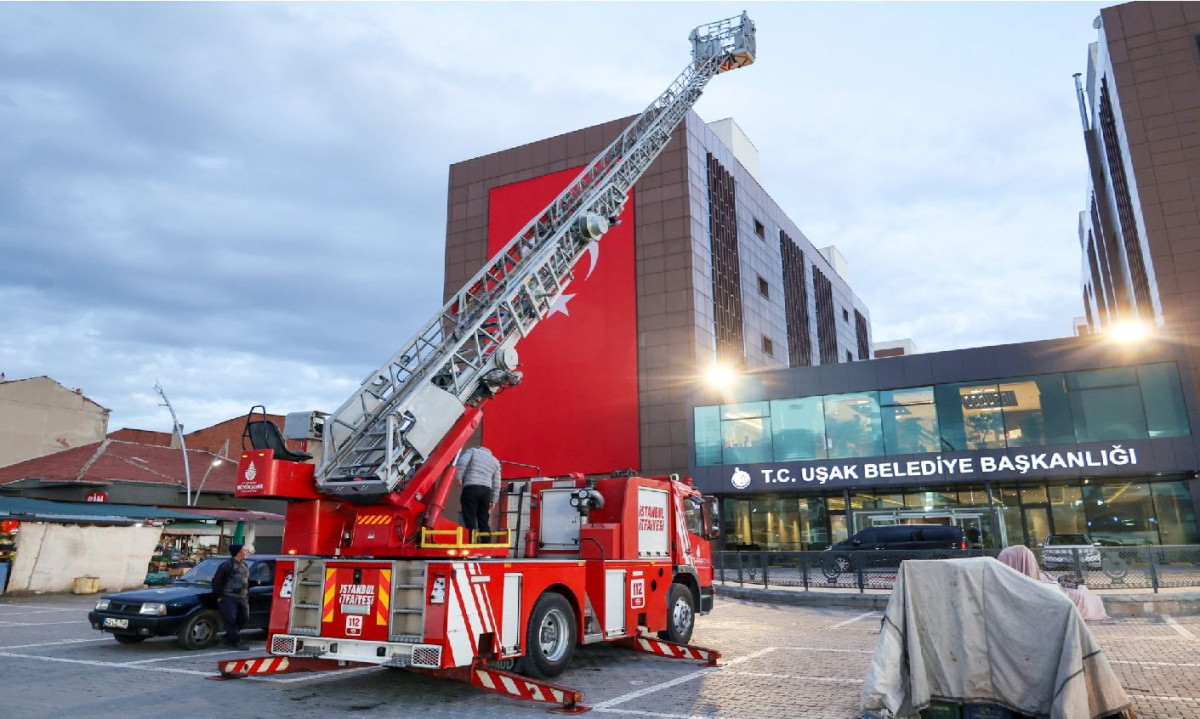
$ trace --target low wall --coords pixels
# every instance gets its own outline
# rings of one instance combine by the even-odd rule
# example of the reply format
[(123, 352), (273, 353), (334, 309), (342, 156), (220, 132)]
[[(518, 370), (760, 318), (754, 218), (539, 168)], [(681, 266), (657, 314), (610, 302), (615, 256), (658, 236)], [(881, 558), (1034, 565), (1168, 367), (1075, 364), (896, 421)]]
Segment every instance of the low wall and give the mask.
[(75, 578), (85, 576), (98, 577), (100, 589), (116, 590), (143, 586), (148, 564), (161, 535), (160, 527), (127, 527), (93, 526), (24, 522), (20, 530), (15, 561), (12, 566), (6, 593), (37, 592), (72, 592)]

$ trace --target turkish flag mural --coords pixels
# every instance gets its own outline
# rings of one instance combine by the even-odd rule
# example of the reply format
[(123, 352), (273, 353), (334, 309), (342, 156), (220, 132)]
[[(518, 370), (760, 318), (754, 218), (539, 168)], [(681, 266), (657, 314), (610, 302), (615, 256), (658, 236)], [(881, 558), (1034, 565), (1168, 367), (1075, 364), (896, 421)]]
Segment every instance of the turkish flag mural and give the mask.
[[(574, 279), (566, 288), (554, 310), (517, 344), (524, 381), (488, 402), (484, 411), (483, 441), (499, 459), (539, 466), (542, 475), (561, 475), (569, 472), (604, 473), (617, 469), (639, 467), (636, 289), (632, 191), (618, 226), (612, 228), (582, 256), (574, 268)], [(538, 214), (580, 173), (578, 168), (492, 189), (489, 196), (488, 255), (494, 255), (532, 218)], [(504, 477), (530, 477), (535, 471), (504, 465)]]

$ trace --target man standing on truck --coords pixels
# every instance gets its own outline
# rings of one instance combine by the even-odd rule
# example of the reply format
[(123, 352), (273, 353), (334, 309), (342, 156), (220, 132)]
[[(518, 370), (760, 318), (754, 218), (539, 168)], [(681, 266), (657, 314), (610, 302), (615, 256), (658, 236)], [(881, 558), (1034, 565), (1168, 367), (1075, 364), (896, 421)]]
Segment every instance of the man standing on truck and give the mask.
[(249, 571), (245, 560), (252, 548), (241, 544), (232, 544), (229, 548), (231, 558), (220, 565), (214, 574), (212, 582), (214, 596), (217, 600), (219, 612), (225, 624), (225, 644), (233, 649), (244, 650), (250, 647), (241, 640), (240, 631), (248, 621), (249, 611), (248, 593), (249, 583)]
[[(462, 484), (460, 499), (464, 527), (469, 531), (476, 530), (482, 533), (491, 532), (490, 521), (491, 510), (499, 500), (501, 481), (501, 464), (487, 447), (478, 446), (466, 449), (461, 453), (456, 466), (457, 475)], [(482, 541), (490, 541), (490, 537), (483, 536)]]

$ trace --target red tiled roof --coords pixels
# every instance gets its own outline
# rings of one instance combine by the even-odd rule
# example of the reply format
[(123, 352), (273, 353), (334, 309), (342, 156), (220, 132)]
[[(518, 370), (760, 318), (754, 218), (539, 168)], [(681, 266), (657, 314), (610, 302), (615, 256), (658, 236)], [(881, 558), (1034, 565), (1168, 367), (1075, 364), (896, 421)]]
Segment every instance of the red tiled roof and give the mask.
[[(116, 481), (173, 484), (183, 488), (186, 482), (180, 449), (133, 443), (107, 439), (103, 441), (0, 467), (0, 486), (28, 478), (57, 482), (111, 482)], [(193, 491), (203, 482), (205, 491), (233, 491), (236, 483), (237, 462), (223, 461), (214, 467), (212, 453), (188, 448), (188, 460)]]
[[(242, 438), (246, 421), (245, 417), (235, 417), (205, 428), (185, 433), (184, 440), (189, 450), (203, 450), (219, 455), (236, 462), (242, 450)], [(107, 438), (151, 445), (170, 446), (173, 433), (137, 429), (123, 428), (110, 433)], [(285, 417), (267, 414), (266, 418), (275, 424), (282, 432)], [(285, 445), (293, 451), (304, 451), (303, 443), (295, 440), (286, 440)], [(256, 419), (262, 416), (255, 414)]]

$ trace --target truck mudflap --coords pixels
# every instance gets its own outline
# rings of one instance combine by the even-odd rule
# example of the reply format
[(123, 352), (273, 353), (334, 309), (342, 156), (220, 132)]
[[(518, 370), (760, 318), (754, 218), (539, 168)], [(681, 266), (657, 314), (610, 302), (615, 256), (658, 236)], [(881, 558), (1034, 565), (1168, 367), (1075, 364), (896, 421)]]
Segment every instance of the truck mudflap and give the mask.
[(638, 636), (614, 642), (616, 644), (640, 652), (668, 658), (691, 660), (704, 662), (711, 666), (717, 666), (722, 654), (718, 651), (693, 645), (684, 645), (646, 636)]

